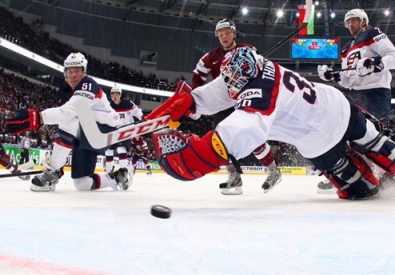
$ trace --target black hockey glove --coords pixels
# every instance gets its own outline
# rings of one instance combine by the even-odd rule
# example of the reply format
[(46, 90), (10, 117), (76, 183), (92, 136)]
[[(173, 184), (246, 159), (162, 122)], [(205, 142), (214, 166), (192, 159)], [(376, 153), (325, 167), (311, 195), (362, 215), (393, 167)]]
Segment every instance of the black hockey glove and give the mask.
[(384, 65), (382, 61), (382, 57), (378, 55), (376, 56), (362, 59), (357, 63), (356, 70), (359, 76), (365, 76), (374, 73), (380, 72), (384, 69)]
[(340, 78), (340, 74), (339, 73), (334, 71), (330, 66), (324, 65), (318, 65), (317, 69), (317, 73), (320, 78), (325, 81), (335, 81), (337, 82), (341, 80)]

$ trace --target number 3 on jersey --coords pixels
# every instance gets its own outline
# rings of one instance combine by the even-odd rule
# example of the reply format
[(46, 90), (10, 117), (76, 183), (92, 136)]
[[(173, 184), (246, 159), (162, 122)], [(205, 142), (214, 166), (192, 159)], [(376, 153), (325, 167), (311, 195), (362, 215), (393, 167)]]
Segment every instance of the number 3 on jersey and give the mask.
[[(312, 89), (311, 85), (305, 82), (305, 81), (295, 74), (289, 71), (284, 72), (283, 81), (285, 87), (292, 92), (295, 92), (296, 85), (300, 91), (304, 91), (303, 93), (303, 97), (308, 103), (313, 104), (315, 103), (316, 99), (316, 92)], [(291, 79), (294, 79), (293, 83), (291, 83)]]

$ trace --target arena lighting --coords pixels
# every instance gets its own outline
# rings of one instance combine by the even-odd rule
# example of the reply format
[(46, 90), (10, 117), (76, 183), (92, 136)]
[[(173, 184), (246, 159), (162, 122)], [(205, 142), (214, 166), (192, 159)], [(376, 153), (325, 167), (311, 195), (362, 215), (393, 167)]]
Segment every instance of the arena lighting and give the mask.
[(335, 12), (331, 12), (331, 16), (330, 14), (331, 18), (335, 18), (336, 16)]
[(248, 8), (247, 7), (243, 7), (241, 10), (241, 11), (243, 15), (247, 15), (248, 13)]
[(316, 16), (318, 17), (316, 18), (320, 18), (322, 14), (321, 12), (317, 12)]
[(385, 10), (384, 12), (385, 16), (387, 16), (391, 13), (390, 12), (389, 10)]
[(284, 13), (283, 10), (278, 10), (277, 13), (277, 17), (283, 17)]
[[(2, 38), (0, 38), (0, 46), (12, 51), (29, 59), (39, 63), (62, 73), (64, 72), (64, 67), (37, 54), (29, 51), (25, 49)], [(124, 90), (145, 94), (161, 96), (166, 97), (171, 97), (175, 92), (164, 91), (134, 86), (110, 81), (92, 76), (90, 76), (99, 84), (104, 86), (111, 87), (118, 87)], [(89, 63), (88, 66), (89, 69)]]

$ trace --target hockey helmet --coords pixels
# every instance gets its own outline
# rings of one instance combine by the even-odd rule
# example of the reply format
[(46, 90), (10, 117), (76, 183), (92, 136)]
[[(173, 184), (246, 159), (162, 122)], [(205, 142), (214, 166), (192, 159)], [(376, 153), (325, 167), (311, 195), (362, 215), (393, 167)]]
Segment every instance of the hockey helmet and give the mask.
[(121, 97), (122, 95), (122, 89), (121, 89), (117, 87), (113, 87), (111, 90), (110, 94), (115, 93), (119, 93)]
[(359, 18), (361, 21), (362, 22), (364, 18), (366, 21), (366, 25), (370, 24), (369, 23), (369, 20), (367, 15), (365, 11), (362, 9), (353, 9), (349, 11), (345, 14), (344, 23), (345, 27), (348, 28), (347, 20), (351, 19), (352, 18)]
[(218, 31), (224, 28), (231, 28), (232, 32), (236, 33), (236, 26), (234, 22), (232, 20), (228, 19), (222, 19), (216, 24), (215, 33), (216, 38), (218, 35)]
[(241, 48), (236, 48), (226, 54), (222, 63), (221, 68), (221, 75), (227, 88), (231, 98), (236, 99), (239, 93), (243, 87), (247, 84), (249, 80), (257, 77), (264, 67), (264, 57), (256, 52), (256, 50), (248, 47), (239, 47)]
[(88, 62), (84, 55), (78, 52), (79, 53), (72, 53), (68, 55), (64, 62), (65, 71), (66, 73), (66, 69), (70, 67), (83, 67), (84, 72), (86, 72)]

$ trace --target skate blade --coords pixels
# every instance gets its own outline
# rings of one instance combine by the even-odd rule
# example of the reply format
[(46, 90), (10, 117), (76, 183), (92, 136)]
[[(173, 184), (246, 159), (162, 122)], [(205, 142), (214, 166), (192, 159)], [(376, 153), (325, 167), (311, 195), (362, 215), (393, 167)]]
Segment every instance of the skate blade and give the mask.
[(319, 194), (335, 194), (337, 189), (336, 188), (328, 189), (319, 189), (318, 187), (317, 192)]
[(282, 181), (282, 179), (281, 177), (278, 181), (269, 188), (268, 189), (264, 189), (264, 193), (266, 193), (270, 191), (271, 190)]
[(230, 189), (226, 188), (225, 190), (225, 188), (221, 189), (221, 194), (226, 195), (241, 195), (243, 192), (241, 187), (236, 187), (232, 188), (228, 188)]

